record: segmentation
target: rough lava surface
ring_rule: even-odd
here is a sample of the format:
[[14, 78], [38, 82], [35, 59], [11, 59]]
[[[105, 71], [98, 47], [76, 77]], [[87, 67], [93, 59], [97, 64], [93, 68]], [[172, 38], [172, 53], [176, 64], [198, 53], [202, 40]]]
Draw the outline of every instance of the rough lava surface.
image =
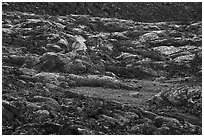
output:
[[[153, 22], [149, 21], [139, 21], [125, 19], [113, 18], [108, 18], [91, 14], [87, 15], [77, 14], [71, 14], [61, 15], [61, 13], [49, 14], [49, 10], [44, 9], [39, 6], [47, 3], [2, 3], [3, 7], [2, 16], [2, 130], [3, 134], [12, 135], [134, 135], [198, 135], [202, 134], [202, 23], [197, 17], [193, 22], [191, 16], [186, 21], [170, 20], [172, 21], [165, 20], [161, 23], [162, 17]], [[188, 4], [183, 8], [186, 10], [194, 10]], [[24, 8], [25, 4], [32, 8]], [[49, 6], [54, 6], [52, 2]], [[45, 11], [40, 13], [35, 11]], [[93, 13], [93, 9], [89, 11]]]

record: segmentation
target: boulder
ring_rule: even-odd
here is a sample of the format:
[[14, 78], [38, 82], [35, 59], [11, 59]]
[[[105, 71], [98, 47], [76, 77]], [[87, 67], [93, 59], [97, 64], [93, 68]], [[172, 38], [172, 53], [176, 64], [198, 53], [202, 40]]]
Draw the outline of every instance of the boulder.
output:
[[171, 54], [179, 52], [181, 49], [177, 47], [171, 46], [157, 46], [159, 47], [154, 47], [153, 50], [161, 52], [163, 54], [167, 55], [171, 55]]
[[60, 85], [60, 81], [66, 81], [65, 78], [65, 76], [63, 76], [58, 73], [52, 73], [46, 72], [43, 72], [39, 73], [33, 76], [34, 79], [36, 79], [36, 81], [48, 83], [52, 83], [56, 85]]
[[181, 106], [185, 105], [187, 101], [187, 97], [186, 96], [185, 91], [181, 90], [177, 89], [179, 90], [173, 90], [169, 92], [168, 92], [165, 94], [164, 95], [171, 104], [175, 106]]
[[38, 110], [33, 112], [34, 119], [41, 121], [42, 121], [50, 117], [50, 114], [48, 110]]
[[40, 58], [39, 56], [39, 61], [35, 64], [34, 68], [39, 70], [48, 71], [52, 71], [57, 70], [64, 71], [64, 65], [70, 62], [70, 58], [65, 55], [61, 54], [62, 53], [46, 52], [48, 53], [44, 53]]
[[194, 59], [194, 55], [192, 54], [183, 53], [187, 55], [182, 55], [177, 57], [173, 59], [176, 63], [185, 63], [190, 62]]
[[61, 110], [61, 106], [55, 99], [48, 97], [38, 96], [34, 96], [32, 100], [32, 102], [40, 103], [41, 106], [45, 109], [49, 110], [60, 111]]
[[22, 116], [22, 104], [20, 104], [17, 102], [11, 102], [4, 100], [2, 100], [2, 118], [4, 118], [6, 120], [11, 121], [15, 119], [13, 118], [21, 118]]
[[87, 67], [88, 68], [92, 67], [91, 66], [89, 63], [89, 62], [81, 60], [82, 59], [76, 59], [73, 61], [73, 65], [71, 67], [71, 72], [76, 73], [74, 74], [84, 73], [88, 71]]
[[72, 45], [73, 51], [80, 51], [85, 52], [87, 49], [85, 42], [86, 41], [83, 37], [79, 35], [80, 36], [76, 35], [74, 38], [74, 43]]
[[119, 124], [122, 126], [129, 124], [131, 121], [126, 117], [122, 116], [118, 114], [114, 114], [116, 115], [113, 117], [117, 119]]
[[161, 116], [157, 116], [156, 118], [155, 116], [154, 125], [159, 128], [160, 127], [165, 123], [172, 123], [173, 124], [174, 123], [180, 126], [181, 126], [181, 123], [179, 122], [180, 121], [174, 118]]
[[152, 105], [161, 106], [162, 105], [164, 101], [162, 97], [162, 92], [160, 92], [158, 93], [152, 97], [152, 98], [147, 101], [147, 102], [151, 107]]
[[176, 107], [182, 107], [186, 109], [195, 115], [201, 115], [201, 112], [202, 110], [200, 106], [201, 104], [201, 91], [202, 91], [200, 86], [185, 86], [187, 87], [182, 87], [172, 88], [169, 90], [165, 90], [160, 92], [152, 97], [148, 102], [150, 106], [156, 105], [157, 107], [166, 106], [166, 105], [168, 106], [170, 105]]

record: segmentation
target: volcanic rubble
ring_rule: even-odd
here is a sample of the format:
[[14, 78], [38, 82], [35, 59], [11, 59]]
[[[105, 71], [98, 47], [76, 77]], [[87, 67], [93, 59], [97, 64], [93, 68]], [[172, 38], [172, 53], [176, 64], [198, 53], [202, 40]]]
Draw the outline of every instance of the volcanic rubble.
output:
[[[202, 22], [165, 22], [146, 23], [112, 18], [93, 17], [89, 15], [76, 15], [72, 14], [64, 16], [38, 15], [30, 13], [15, 11], [2, 11], [2, 18], [2, 126], [3, 134], [18, 135], [26, 134], [31, 135], [47, 135], [51, 134], [56, 135], [64, 135], [68, 134], [77, 135], [105, 135], [120, 134], [124, 135], [137, 134], [153, 135], [154, 134], [166, 135], [171, 134], [202, 134], [202, 90], [201, 86], [202, 64]], [[83, 86], [90, 87], [101, 87], [107, 89], [115, 89], [132, 90], [143, 92], [138, 85], [132, 85], [126, 82], [126, 79], [146, 80], [154, 82], [166, 83], [170, 83], [171, 87], [166, 90], [159, 91], [143, 105], [127, 104], [117, 101], [94, 97], [72, 92], [72, 88]]]

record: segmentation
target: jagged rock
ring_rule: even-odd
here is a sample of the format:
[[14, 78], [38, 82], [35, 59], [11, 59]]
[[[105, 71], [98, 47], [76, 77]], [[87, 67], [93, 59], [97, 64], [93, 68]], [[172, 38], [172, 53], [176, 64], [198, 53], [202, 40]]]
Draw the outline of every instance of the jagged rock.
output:
[[39, 96], [34, 96], [32, 100], [33, 102], [37, 102], [42, 104], [40, 105], [46, 108], [45, 109], [57, 111], [60, 111], [61, 110], [61, 106], [59, 104], [55, 99], [47, 97]]
[[[175, 88], [165, 91], [163, 91], [157, 94], [151, 99], [148, 101], [150, 106], [154, 104], [156, 104], [156, 106], [167, 105], [169, 103], [174, 106], [177, 107], [185, 106], [187, 107], [189, 111], [193, 111], [194, 114], [198, 114], [200, 115], [201, 110], [202, 109], [197, 106], [198, 105], [200, 104], [199, 98], [200, 100], [201, 90], [199, 86], [197, 87], [185, 87]], [[194, 99], [194, 96], [197, 96], [196, 99]], [[192, 100], [196, 100], [196, 104], [194, 101]], [[198, 109], [193, 109], [195, 107]], [[192, 105], [193, 104], [195, 105]]]
[[36, 64], [34, 68], [40, 70], [47, 71], [52, 72], [50, 71], [55, 71], [57, 70], [62, 72], [73, 73], [77, 74], [80, 73], [84, 73], [91, 72], [91, 71], [93, 68], [93, 64], [90, 60], [90, 59], [85, 56], [84, 57], [80, 55], [72, 53], [63, 54], [59, 53], [48, 52], [44, 54], [38, 59], [41, 60], [37, 63]]

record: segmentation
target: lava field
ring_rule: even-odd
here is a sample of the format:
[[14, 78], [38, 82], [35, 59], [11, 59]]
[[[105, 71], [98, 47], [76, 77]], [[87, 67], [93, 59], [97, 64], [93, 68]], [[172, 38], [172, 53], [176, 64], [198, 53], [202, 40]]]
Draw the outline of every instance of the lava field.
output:
[[2, 7], [2, 135], [9, 135], [202, 135], [202, 129], [202, 17], [201, 13], [202, 9], [202, 3], [96, 3], [52, 3], [46, 2], [42, 3], [36, 2], [31, 3], [3, 2]]

